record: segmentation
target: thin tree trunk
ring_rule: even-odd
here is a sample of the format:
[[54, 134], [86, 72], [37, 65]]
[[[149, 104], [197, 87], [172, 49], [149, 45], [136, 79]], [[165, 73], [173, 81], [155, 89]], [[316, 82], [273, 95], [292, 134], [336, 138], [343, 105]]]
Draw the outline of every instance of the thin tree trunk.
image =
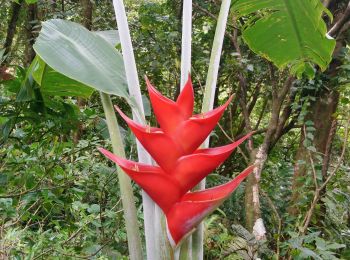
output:
[[294, 81], [294, 77], [290, 76], [285, 82], [283, 86], [279, 89], [275, 85], [272, 94], [272, 102], [271, 115], [266, 133], [263, 142], [258, 149], [254, 149], [251, 153], [251, 161], [256, 167], [254, 170], [254, 174], [251, 174], [248, 178], [245, 190], [245, 205], [246, 225], [248, 229], [253, 232], [257, 240], [261, 240], [265, 238], [266, 231], [261, 215], [260, 203], [259, 184], [262, 172], [269, 152], [273, 144], [275, 144], [280, 137], [275, 135], [280, 124], [284, 126], [285, 122], [281, 123], [282, 119], [280, 116], [282, 105]]
[[[6, 38], [3, 47], [5, 50], [4, 55], [8, 55], [10, 53], [13, 40], [16, 30], [17, 22], [19, 18], [20, 11], [22, 6], [23, 0], [20, 0], [18, 5], [16, 2], [12, 2], [11, 7], [11, 15], [8, 24]], [[1, 66], [7, 64], [8, 56], [2, 61]]]
[[[81, 0], [82, 14], [81, 12], [82, 20], [82, 25], [89, 30], [93, 29], [92, 28], [92, 24], [93, 6], [92, 2], [89, 0]], [[82, 122], [79, 122], [79, 124], [75, 133], [74, 132], [73, 141], [76, 145], [77, 144], [81, 138], [82, 135], [84, 130], [84, 126]], [[77, 106], [78, 104], [79, 108], [83, 108], [86, 104], [86, 100], [84, 98], [78, 97], [77, 102]]]
[[57, 0], [51, 0], [51, 7], [52, 13], [56, 13], [57, 5]]
[[25, 65], [28, 67], [36, 55], [33, 46], [36, 36], [34, 32], [34, 28], [37, 23], [38, 15], [37, 3], [33, 4], [31, 4], [27, 5], [26, 33], [26, 37], [25, 56]]
[[65, 0], [61, 0], [61, 10], [63, 18], [65, 17]]
[[82, 22], [83, 26], [89, 30], [93, 29], [92, 28], [92, 21], [93, 9], [93, 5], [91, 1], [92, 0], [81, 0], [82, 12]]

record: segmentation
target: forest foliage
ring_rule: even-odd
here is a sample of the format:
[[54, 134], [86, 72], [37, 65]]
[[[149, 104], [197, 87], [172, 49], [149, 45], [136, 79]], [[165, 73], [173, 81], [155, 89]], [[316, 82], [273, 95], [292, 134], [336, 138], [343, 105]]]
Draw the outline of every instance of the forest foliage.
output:
[[[205, 220], [204, 259], [211, 259], [312, 259], [350, 259], [350, 160], [348, 135], [350, 119], [350, 2], [345, 0], [335, 1], [304, 0], [280, 1], [233, 0], [226, 30], [214, 103], [216, 107], [223, 104], [234, 93], [234, 99], [212, 134], [210, 146], [221, 146], [239, 138], [251, 131], [256, 131], [251, 140], [236, 151], [207, 180], [208, 188], [227, 182], [252, 163], [259, 162], [259, 176], [250, 176], [223, 205]], [[112, 147], [98, 90], [111, 94], [113, 103], [130, 115], [130, 106], [134, 101], [128, 97], [125, 75], [119, 69], [123, 65], [112, 2], [105, 0], [55, 0], [51, 1], [32, 0], [1, 1], [0, 20], [4, 22], [0, 31], [0, 259], [129, 259], [127, 237], [116, 168], [98, 152], [97, 147]], [[164, 96], [175, 99], [180, 92], [181, 34], [182, 1], [154, 0], [132, 1], [125, 1], [142, 92], [146, 118], [148, 125], [156, 125], [142, 78], [146, 75]], [[192, 77], [195, 94], [195, 112], [200, 114], [211, 48], [221, 1], [193, 1]], [[137, 160], [136, 139], [121, 119], [120, 126], [127, 159]], [[140, 187], [133, 184], [138, 220], [142, 229], [143, 218]], [[263, 220], [267, 233], [262, 237], [257, 237], [253, 227], [258, 219]], [[259, 205], [253, 203], [254, 187], [258, 187]], [[45, 45], [44, 41], [56, 41], [56, 45]]]

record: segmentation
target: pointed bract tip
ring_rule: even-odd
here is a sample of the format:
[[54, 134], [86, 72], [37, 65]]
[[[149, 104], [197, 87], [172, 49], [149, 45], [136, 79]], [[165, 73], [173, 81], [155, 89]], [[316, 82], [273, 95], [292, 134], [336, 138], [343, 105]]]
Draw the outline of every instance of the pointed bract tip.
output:
[[257, 131], [255, 130], [253, 131], [252, 131], [249, 133], [250, 135], [251, 136], [257, 133]]
[[114, 105], [115, 110], [117, 111], [121, 111], [119, 107], [116, 105]]
[[100, 152], [104, 155], [108, 157], [108, 155], [112, 155], [113, 154], [109, 151], [103, 148], [97, 148], [99, 151]]
[[114, 105], [115, 110], [120, 114], [123, 118], [126, 117], [125, 113], [116, 105]]
[[148, 91], [153, 90], [154, 90], [154, 88], [147, 76], [146, 74], [145, 76], [145, 80]]
[[152, 88], [153, 87], [148, 77], [147, 76], [146, 74], [144, 77], [146, 84], [146, 85], [149, 90], [150, 86]]
[[97, 150], [101, 153], [106, 156], [106, 155], [111, 154], [113, 154], [111, 152], [101, 147], [98, 147]]
[[225, 103], [224, 106], [226, 107], [231, 103], [234, 96], [234, 94], [232, 94]]

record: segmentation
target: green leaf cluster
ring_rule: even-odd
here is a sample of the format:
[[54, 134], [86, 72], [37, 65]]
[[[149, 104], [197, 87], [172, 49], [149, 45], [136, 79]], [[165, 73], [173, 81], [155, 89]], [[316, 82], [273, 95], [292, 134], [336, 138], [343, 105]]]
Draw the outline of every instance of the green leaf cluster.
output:
[[246, 17], [242, 26], [243, 32], [243, 38], [248, 45], [254, 52], [271, 61], [279, 68], [290, 66], [291, 72], [299, 77], [304, 73], [310, 77], [314, 76], [313, 64], [317, 64], [322, 70], [326, 69], [332, 58], [332, 53], [335, 46], [335, 40], [327, 36], [327, 30], [325, 22], [322, 19], [323, 14], [327, 13], [331, 18], [332, 16], [319, 0], [234, 0], [232, 3], [233, 10], [238, 18]]

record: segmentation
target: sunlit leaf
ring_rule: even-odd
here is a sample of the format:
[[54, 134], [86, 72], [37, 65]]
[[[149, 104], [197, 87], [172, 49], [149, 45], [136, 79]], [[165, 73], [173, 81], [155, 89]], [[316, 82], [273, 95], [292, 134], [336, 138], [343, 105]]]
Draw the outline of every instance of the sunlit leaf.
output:
[[322, 70], [326, 69], [332, 58], [332, 53], [335, 46], [335, 41], [326, 36], [327, 29], [322, 17], [325, 12], [330, 15], [329, 11], [325, 8], [319, 0], [234, 0], [232, 4], [234, 11], [239, 18], [244, 16], [248, 17], [243, 27], [243, 37], [245, 41], [253, 51], [271, 61], [280, 68], [290, 65], [292, 73], [300, 77], [305, 72], [309, 78], [314, 75], [308, 63], [317, 64]]
[[74, 96], [87, 98], [90, 97], [94, 90], [94, 89], [80, 82], [67, 77], [60, 73], [54, 70], [49, 66], [41, 59], [37, 56], [33, 62], [35, 64], [33, 70], [33, 78], [40, 86], [41, 93], [44, 95], [59, 96]]
[[56, 71], [70, 78], [80, 82], [95, 89], [110, 94], [114, 94], [128, 99], [127, 86], [123, 61], [121, 54], [108, 42], [95, 33], [89, 31], [81, 25], [67, 21], [58, 19], [54, 19], [43, 23], [42, 29], [34, 46], [35, 51], [40, 57], [47, 64]]

